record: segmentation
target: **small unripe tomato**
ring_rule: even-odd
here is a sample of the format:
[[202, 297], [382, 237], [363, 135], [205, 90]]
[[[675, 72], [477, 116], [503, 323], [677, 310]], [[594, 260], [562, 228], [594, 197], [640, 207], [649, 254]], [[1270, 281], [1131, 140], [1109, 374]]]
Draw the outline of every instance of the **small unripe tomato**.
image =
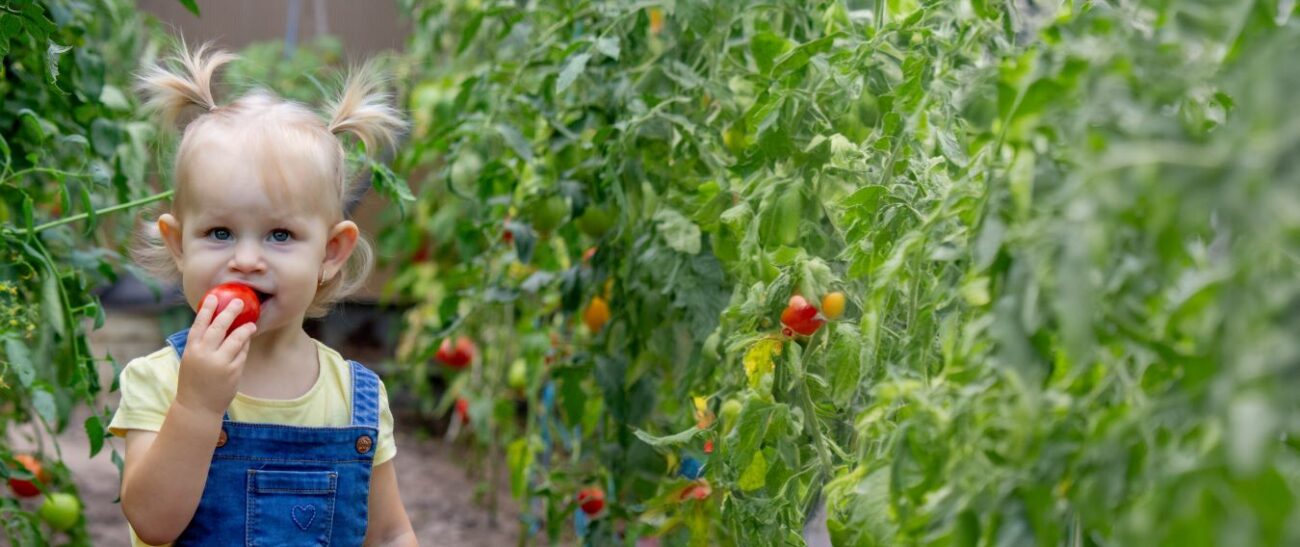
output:
[[81, 504], [77, 497], [69, 493], [54, 493], [45, 499], [38, 511], [39, 516], [53, 528], [57, 530], [64, 531], [71, 529], [81, 518]]

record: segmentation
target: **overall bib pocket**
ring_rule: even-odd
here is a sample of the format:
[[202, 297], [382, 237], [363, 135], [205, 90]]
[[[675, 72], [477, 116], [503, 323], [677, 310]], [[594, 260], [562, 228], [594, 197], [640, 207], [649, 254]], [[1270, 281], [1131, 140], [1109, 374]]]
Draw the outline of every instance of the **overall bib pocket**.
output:
[[331, 471], [293, 471], [248, 469], [247, 520], [245, 535], [246, 545], [289, 546], [325, 546], [330, 544], [338, 474]]

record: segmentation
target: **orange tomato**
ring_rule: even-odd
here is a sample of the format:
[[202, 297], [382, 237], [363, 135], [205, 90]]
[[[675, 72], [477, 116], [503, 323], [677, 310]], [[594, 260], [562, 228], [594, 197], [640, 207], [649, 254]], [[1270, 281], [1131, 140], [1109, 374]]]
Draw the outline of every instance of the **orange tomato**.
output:
[[826, 294], [823, 298], [821, 311], [823, 315], [829, 319], [834, 320], [842, 316], [845, 306], [846, 299], [844, 293], [837, 291]]
[[653, 7], [648, 10], [649, 22], [649, 29], [652, 34], [658, 34], [662, 31], [664, 24], [664, 15], [662, 9], [657, 7]]
[[587, 327], [594, 333], [599, 332], [608, 321], [610, 317], [610, 313], [608, 305], [604, 298], [596, 296], [591, 301], [583, 314], [583, 320]]

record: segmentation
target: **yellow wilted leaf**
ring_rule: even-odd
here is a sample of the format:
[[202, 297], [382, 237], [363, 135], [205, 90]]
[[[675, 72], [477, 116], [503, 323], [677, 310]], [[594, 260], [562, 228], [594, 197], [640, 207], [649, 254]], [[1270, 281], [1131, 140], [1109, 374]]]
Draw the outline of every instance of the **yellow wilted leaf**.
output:
[[743, 359], [746, 374], [751, 388], [757, 387], [764, 376], [772, 373], [775, 365], [773, 357], [782, 353], [782, 341], [775, 339], [763, 339], [754, 344], [746, 353]]

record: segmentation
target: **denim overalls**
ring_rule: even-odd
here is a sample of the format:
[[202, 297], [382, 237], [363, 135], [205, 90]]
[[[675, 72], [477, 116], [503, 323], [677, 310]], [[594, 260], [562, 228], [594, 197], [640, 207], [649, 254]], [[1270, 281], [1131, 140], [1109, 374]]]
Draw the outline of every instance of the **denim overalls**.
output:
[[[353, 399], [351, 425], [339, 427], [311, 427], [233, 422], [226, 413], [200, 502], [193, 519], [174, 545], [222, 545], [273, 546], [362, 545], [366, 530], [370, 476], [378, 430], [378, 378], [373, 372], [351, 360]], [[187, 339], [188, 328], [168, 337], [168, 342], [181, 356]]]

